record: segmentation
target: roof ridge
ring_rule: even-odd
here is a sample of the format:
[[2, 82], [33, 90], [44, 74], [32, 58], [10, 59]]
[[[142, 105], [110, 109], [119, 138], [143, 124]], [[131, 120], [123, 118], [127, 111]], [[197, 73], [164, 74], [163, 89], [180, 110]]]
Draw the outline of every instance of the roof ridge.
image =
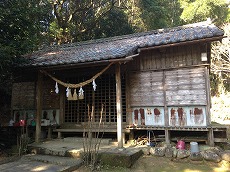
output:
[[58, 45], [47, 46], [44, 48], [39, 49], [37, 52], [42, 51], [46, 51], [53, 50], [57, 48], [58, 49], [74, 47], [78, 46], [89, 45], [95, 44], [108, 42], [121, 40], [126, 39], [135, 38], [133, 37], [138, 37], [155, 34], [160, 34], [172, 32], [180, 30], [186, 28], [193, 28], [193, 27], [213, 25], [213, 24], [210, 23], [210, 21], [201, 21], [203, 22], [198, 22], [196, 23], [177, 26], [170, 28], [169, 27], [156, 29], [148, 31], [132, 33], [131, 34], [121, 35], [110, 37], [101, 38], [88, 40], [71, 43], [69, 43]]

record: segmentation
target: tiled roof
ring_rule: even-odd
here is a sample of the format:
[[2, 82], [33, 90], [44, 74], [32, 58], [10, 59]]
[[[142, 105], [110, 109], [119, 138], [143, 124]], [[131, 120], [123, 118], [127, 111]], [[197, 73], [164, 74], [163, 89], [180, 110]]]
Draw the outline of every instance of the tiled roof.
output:
[[138, 48], [152, 47], [156, 46], [183, 42], [196, 40], [223, 36], [224, 32], [217, 27], [211, 24], [207, 24], [207, 22], [202, 22], [193, 24], [181, 26], [173, 28], [155, 30], [147, 32], [133, 34], [121, 36], [114, 37], [81, 42], [70, 44], [66, 44], [59, 46], [54, 46], [23, 56], [28, 59], [29, 59], [25, 66], [44, 66], [63, 65], [67, 65], [79, 63], [93, 62], [98, 61], [114, 59], [120, 58], [132, 55], [137, 53]]

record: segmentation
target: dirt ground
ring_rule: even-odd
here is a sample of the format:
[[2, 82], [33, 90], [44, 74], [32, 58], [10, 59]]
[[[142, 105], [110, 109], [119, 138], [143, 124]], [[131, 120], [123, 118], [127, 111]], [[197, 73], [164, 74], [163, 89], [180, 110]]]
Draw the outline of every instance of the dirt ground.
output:
[[[114, 167], [108, 166], [104, 166], [98, 167], [97, 171], [106, 172], [230, 172], [230, 163], [228, 162], [214, 163], [205, 161], [201, 162], [192, 162], [186, 159], [182, 160], [170, 159], [163, 157], [159, 157], [143, 155], [143, 156], [138, 159], [134, 165], [130, 168]], [[86, 167], [83, 166], [76, 170], [73, 172], [90, 172], [90, 169]]]

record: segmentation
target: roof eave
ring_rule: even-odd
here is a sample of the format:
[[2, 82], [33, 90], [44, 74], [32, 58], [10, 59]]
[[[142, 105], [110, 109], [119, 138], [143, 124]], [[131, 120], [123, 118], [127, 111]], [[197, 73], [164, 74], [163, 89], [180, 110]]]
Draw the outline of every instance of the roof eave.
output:
[[113, 62], [116, 63], [126, 63], [132, 60], [133, 60], [134, 57], [139, 56], [139, 53], [135, 54], [121, 58], [113, 59], [108, 59], [96, 61], [86, 62], [77, 63], [65, 64], [66, 65], [60, 64], [55, 65], [35, 66], [25, 66], [21, 68], [27, 69], [26, 68], [30, 70], [39, 70], [43, 69], [48, 70], [54, 70], [59, 69], [57, 70], [64, 69], [69, 69], [79, 67], [92, 66], [96, 66], [107, 65], [105, 64]]
[[163, 48], [176, 46], [181, 45], [185, 45], [204, 42], [209, 42], [220, 41], [227, 36], [223, 36], [223, 35], [221, 36], [212, 37], [208, 38], [204, 38], [195, 40], [180, 42], [173, 43], [160, 45], [156, 46], [147, 47], [139, 48], [138, 51], [139, 52], [146, 50], [154, 49]]

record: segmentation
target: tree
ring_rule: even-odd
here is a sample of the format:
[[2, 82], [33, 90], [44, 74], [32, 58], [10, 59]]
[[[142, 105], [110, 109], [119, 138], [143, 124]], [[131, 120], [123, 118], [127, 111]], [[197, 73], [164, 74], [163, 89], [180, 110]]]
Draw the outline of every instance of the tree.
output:
[[175, 0], [154, 0], [156, 1], [148, 0], [143, 0], [141, 3], [141, 8], [143, 9], [142, 13], [142, 17], [147, 27], [147, 30], [153, 29], [157, 29], [166, 27], [170, 27], [177, 26], [181, 24], [180, 14], [181, 14], [180, 4]]
[[[1, 108], [3, 103], [9, 103], [10, 99], [8, 98], [11, 93], [12, 73], [15, 65], [21, 62], [21, 58], [20, 57], [21, 55], [35, 50], [44, 43], [45, 37], [47, 34], [48, 26], [48, 22], [51, 18], [51, 9], [47, 0], [4, 0], [0, 2], [0, 58], [0, 98], [1, 96], [0, 105]], [[2, 99], [3, 96], [6, 99]]]
[[133, 27], [128, 22], [128, 18], [124, 12], [120, 9], [115, 7], [116, 8], [114, 8], [108, 12], [108, 14], [101, 19], [93, 31], [94, 32], [94, 36], [93, 37], [97, 39], [98, 38], [108, 37], [115, 36], [123, 35], [133, 33], [134, 31]]
[[218, 25], [220, 25], [225, 21], [229, 20], [229, 10], [227, 1], [223, 0], [179, 0], [181, 7], [183, 10], [182, 15], [181, 13], [181, 18], [184, 22], [189, 23], [197, 22], [207, 20], [205, 19], [210, 18]]
[[223, 29], [225, 32], [225, 36], [227, 37], [223, 39], [221, 43], [219, 42], [214, 43], [212, 46], [212, 54], [211, 63], [211, 73], [212, 71], [211, 79], [213, 80], [212, 85], [212, 95], [216, 95], [221, 94], [226, 92], [224, 91], [230, 91], [230, 45], [230, 23], [227, 23], [223, 25]]
[[55, 20], [51, 25], [51, 37], [53, 42], [57, 44], [67, 43], [80, 41], [84, 40], [93, 39], [94, 34], [93, 32], [102, 18], [104, 17], [113, 9], [116, 2], [115, 0], [81, 0], [83, 1], [75, 0], [56, 0], [52, 3]]

